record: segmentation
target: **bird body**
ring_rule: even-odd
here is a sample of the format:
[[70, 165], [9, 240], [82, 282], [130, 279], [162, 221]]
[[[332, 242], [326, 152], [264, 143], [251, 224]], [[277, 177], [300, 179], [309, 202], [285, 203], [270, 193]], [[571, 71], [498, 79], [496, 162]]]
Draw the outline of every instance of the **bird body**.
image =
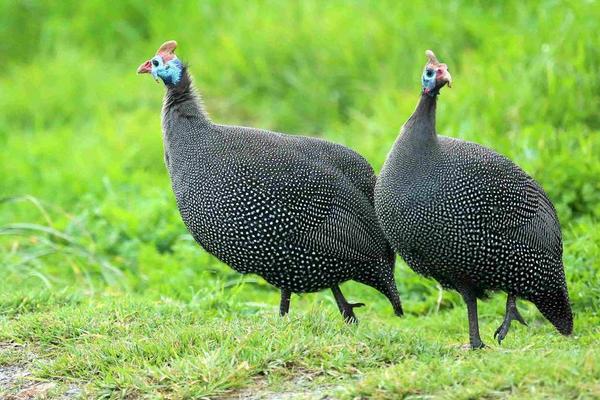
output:
[[[507, 158], [489, 149], [474, 143], [437, 135], [435, 124], [437, 94], [444, 80], [433, 94], [424, 90], [416, 110], [404, 126], [384, 165], [376, 186], [375, 205], [379, 220], [392, 246], [414, 271], [437, 280], [444, 287], [458, 290], [469, 304], [485, 296], [486, 292], [498, 290], [532, 301], [562, 334], [569, 334], [572, 330], [572, 319], [562, 262], [562, 244], [560, 227], [554, 207], [541, 187], [519, 167]], [[472, 345], [480, 347], [479, 333], [472, 331]]]
[[355, 318], [336, 285], [351, 279], [373, 286], [389, 297], [398, 315], [402, 312], [393, 276], [394, 254], [378, 224], [373, 206], [373, 192], [376, 179], [373, 170], [366, 160], [346, 147], [315, 138], [288, 135], [259, 129], [215, 124], [206, 116], [187, 71], [183, 66], [180, 80], [175, 84], [168, 85], [163, 108], [163, 135], [165, 150], [165, 160], [181, 216], [190, 233], [203, 248], [240, 273], [255, 273], [282, 290], [282, 305], [286, 299], [289, 306], [289, 293], [312, 292], [332, 287], [345, 318]]
[[[249, 128], [212, 125], [188, 119], [181, 120], [176, 111], [169, 108], [165, 113], [165, 156], [178, 206], [184, 222], [196, 240], [208, 251], [240, 273], [258, 273], [274, 286], [287, 288], [295, 292], [314, 292], [360, 275], [362, 269], [371, 263], [389, 266], [391, 258], [388, 245], [375, 220], [371, 198], [353, 183], [352, 176], [348, 176], [332, 163], [323, 163], [324, 158], [346, 156], [345, 163], [355, 173], [368, 168], [366, 161], [344, 148], [318, 139], [291, 136]], [[180, 138], [185, 132], [190, 135], [189, 140]], [[374, 187], [375, 178], [372, 172], [370, 178]]]

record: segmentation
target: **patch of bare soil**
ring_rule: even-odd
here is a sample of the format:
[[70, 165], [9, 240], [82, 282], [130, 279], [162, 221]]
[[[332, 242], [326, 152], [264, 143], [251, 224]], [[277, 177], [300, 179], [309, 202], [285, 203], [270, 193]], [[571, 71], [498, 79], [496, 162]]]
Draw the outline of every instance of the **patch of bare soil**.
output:
[[330, 395], [332, 387], [330, 386], [315, 387], [313, 380], [314, 377], [310, 374], [300, 374], [296, 377], [280, 387], [276, 390], [270, 387], [265, 379], [257, 379], [250, 387], [238, 390], [219, 397], [218, 400], [336, 400]]
[[[49, 393], [58, 387], [57, 382], [39, 381], [34, 379], [30, 372], [31, 363], [39, 358], [33, 352], [29, 351], [23, 346], [11, 343], [0, 343], [0, 353], [7, 352], [19, 352], [23, 356], [18, 363], [5, 365], [0, 365], [0, 398], [7, 400], [29, 400], [46, 398]], [[59, 399], [69, 400], [78, 397], [81, 391], [78, 387], [71, 386], [61, 394], [56, 394]]]

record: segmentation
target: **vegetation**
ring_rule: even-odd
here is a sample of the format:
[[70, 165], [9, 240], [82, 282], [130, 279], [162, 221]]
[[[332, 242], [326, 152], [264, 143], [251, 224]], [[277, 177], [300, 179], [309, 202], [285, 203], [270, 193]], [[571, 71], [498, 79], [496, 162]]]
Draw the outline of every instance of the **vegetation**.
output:
[[[269, 396], [280, 391], [294, 398], [510, 398], [600, 398], [600, 36], [596, 35], [600, 11], [596, 1], [414, 2], [367, 2], [189, 1], [169, 2], [134, 0], [121, 2], [25, 0], [0, 2], [0, 49], [4, 65], [0, 83], [0, 369], [22, 364], [32, 372], [31, 379], [57, 383], [45, 396], [58, 398], [72, 385], [83, 398], [193, 398], [223, 396]], [[187, 233], [178, 215], [163, 161], [160, 127], [162, 88], [134, 71], [165, 39], [178, 39], [180, 57], [188, 62], [214, 121], [324, 137], [356, 149], [379, 169], [401, 126], [416, 105], [425, 49], [432, 48], [453, 74], [454, 86], [443, 91], [438, 109], [438, 129], [445, 134], [483, 143], [512, 158], [544, 186], [557, 208], [563, 226], [566, 270], [575, 316], [575, 335], [562, 338], [531, 304], [519, 304], [530, 327], [515, 325], [501, 347], [493, 342], [493, 332], [502, 320], [505, 297], [497, 294], [481, 306], [482, 337], [489, 348], [475, 352], [461, 350], [468, 339], [465, 307], [455, 293], [441, 292], [434, 282], [419, 277], [398, 259], [397, 278], [407, 317], [398, 320], [384, 298], [372, 289], [351, 282], [343, 286], [350, 300], [368, 303], [358, 311], [359, 326], [344, 326], [329, 292], [292, 297], [291, 317], [277, 318], [278, 292], [256, 276], [240, 276], [199, 248]], [[0, 386], [4, 398], [19, 389]]]

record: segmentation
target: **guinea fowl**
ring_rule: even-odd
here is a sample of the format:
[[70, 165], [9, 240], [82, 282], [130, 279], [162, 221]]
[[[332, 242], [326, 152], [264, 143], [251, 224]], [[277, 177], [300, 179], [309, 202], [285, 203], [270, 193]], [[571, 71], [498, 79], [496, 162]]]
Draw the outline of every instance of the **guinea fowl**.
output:
[[345, 321], [356, 322], [353, 308], [364, 305], [348, 303], [337, 285], [348, 280], [355, 280], [375, 288], [390, 300], [397, 315], [403, 314], [393, 275], [395, 256], [378, 223], [373, 206], [374, 187], [376, 179], [372, 168], [366, 160], [346, 147], [315, 138], [294, 136], [257, 129], [214, 124], [207, 116], [192, 83], [186, 66], [175, 55], [176, 41], [168, 41], [161, 46], [156, 55], [138, 68], [138, 73], [149, 73], [156, 79], [160, 78], [166, 86], [162, 117], [165, 160], [180, 213], [185, 224], [196, 241], [207, 251], [242, 274], [255, 273], [281, 290], [280, 315], [288, 313], [291, 293], [314, 292], [330, 287]]
[[471, 348], [484, 347], [479, 334], [476, 299], [485, 297], [486, 291], [502, 290], [508, 294], [505, 319], [494, 335], [500, 344], [505, 337], [513, 319], [525, 324], [516, 307], [517, 296], [533, 302], [545, 317], [564, 335], [572, 334], [572, 317], [562, 261], [562, 245], [561, 232], [555, 209], [541, 187], [520, 168], [508, 159], [489, 149], [473, 143], [437, 135], [435, 123], [437, 95], [445, 83], [450, 86], [451, 78], [446, 65], [438, 62], [433, 52], [427, 51], [428, 62], [422, 76], [423, 91], [415, 111], [404, 125], [384, 165], [375, 189], [375, 208], [382, 227], [392, 246], [414, 271], [437, 280], [444, 287], [457, 290], [467, 304]]

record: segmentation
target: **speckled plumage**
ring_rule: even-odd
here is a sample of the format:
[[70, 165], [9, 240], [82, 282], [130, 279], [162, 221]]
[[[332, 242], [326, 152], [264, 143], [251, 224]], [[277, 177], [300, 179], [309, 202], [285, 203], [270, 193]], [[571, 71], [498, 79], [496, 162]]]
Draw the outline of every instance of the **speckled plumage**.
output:
[[[439, 281], [444, 287], [455, 289], [461, 293], [476, 315], [476, 299], [484, 296], [487, 290], [501, 290], [510, 294], [506, 312], [517, 313], [509, 318], [521, 320], [512, 297], [517, 296], [532, 301], [563, 335], [572, 332], [572, 318], [563, 268], [561, 231], [554, 207], [541, 187], [513, 162], [491, 150], [474, 143], [437, 135], [435, 127], [435, 114], [437, 95], [423, 93], [416, 110], [404, 126], [384, 165], [375, 189], [375, 208], [383, 229], [393, 247], [414, 271]], [[480, 347], [479, 333], [471, 329], [471, 342], [474, 347]], [[508, 329], [507, 325], [499, 338], [503, 339]]]
[[290, 292], [313, 292], [332, 287], [344, 317], [353, 321], [352, 304], [346, 303], [337, 287], [339, 283], [352, 279], [374, 287], [389, 298], [397, 314], [403, 313], [393, 277], [394, 254], [378, 224], [373, 206], [373, 193], [376, 178], [372, 169], [365, 159], [346, 147], [315, 138], [288, 135], [250, 128], [214, 124], [207, 117], [191, 83], [188, 73], [184, 68], [181, 81], [177, 86], [168, 85], [163, 108], [163, 133], [166, 163], [182, 219], [197, 242], [206, 250], [239, 272], [257, 274], [282, 291], [282, 315], [288, 310]]

